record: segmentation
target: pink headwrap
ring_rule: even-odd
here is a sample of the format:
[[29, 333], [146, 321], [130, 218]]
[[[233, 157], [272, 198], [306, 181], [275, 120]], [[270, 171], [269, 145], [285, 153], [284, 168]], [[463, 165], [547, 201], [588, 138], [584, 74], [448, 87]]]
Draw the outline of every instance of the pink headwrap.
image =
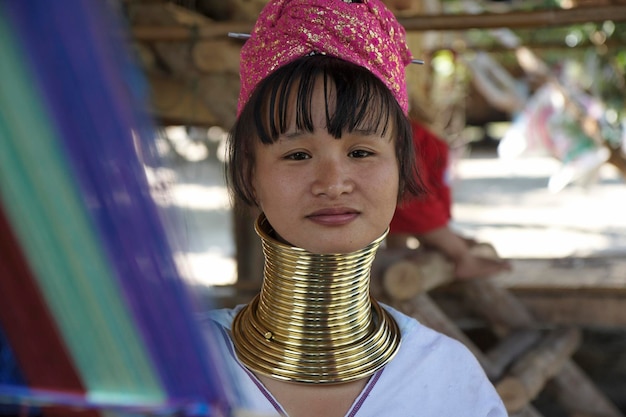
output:
[[405, 66], [411, 62], [412, 56], [406, 44], [404, 28], [398, 23], [395, 17], [380, 0], [365, 0], [361, 3], [348, 3], [341, 0], [270, 0], [261, 13], [249, 38], [242, 47], [240, 68], [241, 84], [238, 107], [239, 114], [258, 83], [276, 69], [301, 57], [314, 53], [324, 54], [340, 58], [366, 68], [384, 82], [394, 95], [406, 114], [408, 110], [408, 101], [405, 76]]

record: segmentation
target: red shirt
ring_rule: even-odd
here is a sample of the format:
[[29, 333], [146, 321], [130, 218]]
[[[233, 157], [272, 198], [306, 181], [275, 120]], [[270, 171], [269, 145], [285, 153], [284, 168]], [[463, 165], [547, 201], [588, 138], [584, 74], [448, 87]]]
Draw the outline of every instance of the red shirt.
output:
[[401, 202], [397, 208], [390, 225], [390, 233], [424, 234], [430, 231], [447, 225], [451, 217], [451, 192], [448, 175], [449, 153], [448, 144], [437, 136], [416, 122], [412, 121], [413, 138], [418, 165], [422, 179], [427, 188], [426, 194]]

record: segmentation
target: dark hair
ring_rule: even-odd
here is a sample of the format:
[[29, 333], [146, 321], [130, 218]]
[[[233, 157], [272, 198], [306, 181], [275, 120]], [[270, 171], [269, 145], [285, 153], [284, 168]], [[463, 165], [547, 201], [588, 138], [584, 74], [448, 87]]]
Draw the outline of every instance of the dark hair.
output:
[[[299, 130], [312, 132], [314, 128], [311, 113], [311, 104], [315, 83], [321, 80], [324, 84], [326, 103], [326, 123], [328, 132], [337, 139], [341, 138], [342, 133], [360, 129], [386, 133], [389, 128], [394, 130], [396, 155], [399, 165], [399, 199], [404, 195], [421, 195], [425, 190], [417, 171], [410, 123], [394, 96], [381, 80], [364, 68], [341, 59], [324, 55], [313, 55], [300, 58], [274, 71], [258, 84], [243, 108], [228, 137], [226, 172], [227, 183], [234, 196], [250, 206], [256, 206], [251, 185], [255, 162], [254, 141], [271, 144], [287, 131], [289, 118], [293, 116], [294, 110], [289, 107], [296, 93], [295, 123]], [[332, 98], [334, 109], [331, 115], [329, 102]], [[334, 87], [334, 95], [328, 92]]]

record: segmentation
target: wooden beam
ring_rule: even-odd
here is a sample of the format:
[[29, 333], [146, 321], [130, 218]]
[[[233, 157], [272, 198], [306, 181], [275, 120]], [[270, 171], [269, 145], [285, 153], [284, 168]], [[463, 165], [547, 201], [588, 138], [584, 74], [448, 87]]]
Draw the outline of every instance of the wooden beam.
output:
[[[381, 277], [383, 289], [390, 298], [401, 301], [409, 300], [419, 294], [427, 292], [435, 288], [454, 281], [454, 265], [439, 252], [435, 251], [417, 250], [408, 253], [405, 258], [392, 263], [384, 272]], [[378, 262], [383, 256], [377, 256]]]
[[510, 417], [543, 417], [533, 406], [529, 404], [522, 411], [512, 414], [510, 414]]
[[195, 43], [191, 48], [191, 55], [195, 68], [204, 73], [228, 73], [239, 74], [240, 49], [239, 45], [234, 44], [227, 39], [221, 39], [219, 40], [205, 40]]
[[[551, 40], [543, 42], [536, 40], [524, 41], [524, 46], [536, 53], [553, 52], [558, 52], [559, 54], [568, 53], [579, 53], [584, 52], [590, 48], [606, 48], [610, 51], [616, 49], [623, 49], [624, 45], [626, 41], [611, 38], [600, 44], [595, 44], [590, 41], [584, 40], [574, 46], [568, 46], [565, 41]], [[505, 53], [515, 54], [515, 49], [499, 44], [485, 42], [460, 44], [452, 42], [446, 42], [424, 51], [425, 54], [432, 53], [441, 50], [449, 50], [461, 53], [468, 51], [481, 51], [500, 54]]]
[[597, 293], [606, 292], [613, 294], [621, 294], [626, 298], [626, 283], [623, 279], [626, 275], [626, 259], [622, 253], [617, 255], [578, 257], [517, 259], [511, 260], [512, 270], [497, 277], [496, 282], [500, 285], [515, 290], [536, 290], [534, 291], [561, 289], [566, 290], [570, 289], [584, 290], [589, 292], [593, 291]]
[[[510, 292], [521, 302], [536, 319], [538, 323], [549, 326], [558, 325], [570, 325], [593, 329], [611, 329], [622, 330], [626, 329], [626, 293], [620, 290], [614, 291], [607, 289], [581, 288], [566, 288], [539, 289], [511, 288]], [[462, 303], [462, 298], [458, 286], [454, 286], [438, 290], [430, 295], [454, 321], [463, 321], [468, 323], [481, 322], [478, 318], [468, 321], [468, 314], [473, 314]]]
[[620, 290], [613, 293], [608, 290], [602, 291], [595, 291], [591, 289], [562, 289], [527, 290], [523, 289], [511, 290], [536, 318], [539, 322], [549, 324], [572, 325], [590, 328], [601, 328], [626, 329], [626, 293]]
[[209, 25], [195, 26], [155, 26], [139, 25], [131, 28], [131, 35], [135, 40], [149, 42], [186, 42], [203, 39], [220, 39], [218, 38], [228, 39], [228, 32], [238, 32], [250, 33], [253, 24], [245, 22], [216, 22]]
[[[564, 26], [581, 23], [610, 21], [619, 22], [626, 22], [626, 5], [583, 7], [569, 9], [558, 9], [524, 12], [520, 11], [505, 13], [457, 14], [424, 15], [398, 18], [399, 22], [409, 31], [443, 31], [477, 29], [514, 28], [536, 28], [556, 26]], [[209, 25], [197, 26], [147, 26], [139, 25], [132, 28], [131, 33], [133, 38], [139, 41], [152, 42], [186, 42], [194, 40], [205, 39], [227, 38], [229, 32], [244, 33], [250, 33], [253, 23], [239, 22], [216, 22]]]
[[581, 23], [610, 21], [619, 22], [626, 21], [626, 6], [599, 6], [597, 7], [584, 7], [569, 9], [558, 9], [531, 11], [527, 12], [523, 11], [504, 13], [494, 13], [447, 15], [425, 15], [416, 17], [398, 18], [399, 22], [404, 26], [407, 31], [436, 31], [507, 28], [535, 28], [572, 25]]
[[498, 377], [501, 370], [493, 369], [490, 362], [485, 355], [459, 327], [452, 321], [426, 293], [421, 293], [410, 300], [390, 302], [391, 306], [408, 315], [415, 318], [424, 325], [440, 332], [463, 343], [474, 355], [489, 378], [494, 379]]
[[207, 126], [212, 126], [218, 124], [218, 120], [202, 99], [198, 92], [190, 88], [190, 84], [183, 81], [172, 78], [161, 76], [149, 75], [148, 78], [150, 82], [152, 93], [152, 113], [166, 124], [196, 125]]
[[[479, 310], [490, 321], [497, 318], [493, 330], [501, 335], [509, 334], [511, 329], [532, 327], [537, 323], [521, 302], [506, 289], [499, 287], [489, 280], [472, 280], [464, 284], [467, 296], [475, 309]], [[579, 413], [585, 413], [587, 409], [596, 411], [592, 415], [600, 415], [608, 417], [625, 417], [577, 366], [572, 360], [567, 360], [558, 374], [553, 378], [557, 391], [557, 395], [562, 399], [561, 403], [570, 408], [571, 414]], [[498, 303], [486, 304], [491, 299], [499, 299]]]
[[486, 354], [491, 369], [495, 378], [499, 380], [506, 369], [541, 339], [542, 335], [541, 331], [537, 329], [522, 329], [511, 333], [499, 341], [497, 345], [489, 350]]
[[574, 352], [579, 347], [581, 340], [580, 330], [573, 328], [557, 328], [552, 331], [534, 348], [524, 354], [511, 368], [508, 375], [496, 384], [496, 389], [505, 404], [507, 411], [511, 413], [519, 412], [536, 398], [550, 379], [559, 373]]
[[571, 361], [563, 366], [558, 376], [551, 381], [553, 385], [553, 391], [569, 416], [609, 417], [624, 417], [623, 413], [603, 395], [597, 395], [600, 393], [594, 385], [588, 383], [588, 378], [580, 368]]

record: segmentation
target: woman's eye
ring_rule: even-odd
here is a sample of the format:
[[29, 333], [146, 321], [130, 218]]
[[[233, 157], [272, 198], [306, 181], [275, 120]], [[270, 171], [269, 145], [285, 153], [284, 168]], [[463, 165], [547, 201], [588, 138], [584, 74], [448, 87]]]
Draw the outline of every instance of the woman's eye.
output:
[[364, 158], [373, 154], [374, 153], [366, 150], [358, 149], [360, 150], [355, 150], [350, 152], [349, 155], [350, 157], [357, 158]]
[[303, 160], [311, 158], [309, 157], [311, 156], [304, 152], [295, 152], [286, 156], [286, 159], [297, 160]]

